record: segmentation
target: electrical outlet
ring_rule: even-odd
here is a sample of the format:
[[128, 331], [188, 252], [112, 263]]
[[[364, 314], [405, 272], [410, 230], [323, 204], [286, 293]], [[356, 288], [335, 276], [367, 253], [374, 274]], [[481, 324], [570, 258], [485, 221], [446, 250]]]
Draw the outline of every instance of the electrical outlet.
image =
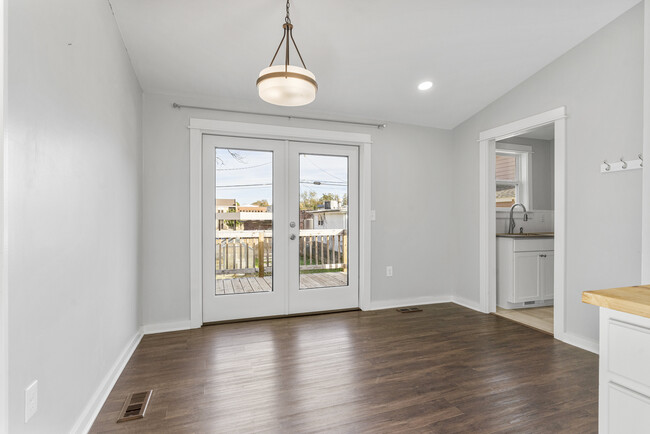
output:
[[25, 423], [27, 423], [37, 411], [37, 401], [38, 385], [38, 381], [33, 381], [25, 390]]
[[386, 276], [388, 277], [392, 277], [393, 275], [393, 267], [391, 266], [387, 266], [386, 269]]
[[370, 219], [371, 221], [375, 221], [376, 219], [376, 212], [375, 210], [371, 210], [370, 215]]

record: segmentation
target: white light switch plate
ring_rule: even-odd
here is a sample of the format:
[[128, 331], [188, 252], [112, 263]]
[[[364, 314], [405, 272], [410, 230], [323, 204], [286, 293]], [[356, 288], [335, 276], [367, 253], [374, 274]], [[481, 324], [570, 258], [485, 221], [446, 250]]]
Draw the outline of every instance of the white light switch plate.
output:
[[387, 266], [386, 269], [386, 276], [388, 277], [392, 277], [393, 275], [393, 267], [391, 266]]
[[38, 381], [34, 381], [33, 383], [28, 386], [25, 390], [25, 422], [26, 424], [37, 411], [37, 401], [38, 385]]
[[375, 221], [376, 219], [376, 212], [375, 210], [371, 210], [370, 215], [370, 219], [371, 221]]

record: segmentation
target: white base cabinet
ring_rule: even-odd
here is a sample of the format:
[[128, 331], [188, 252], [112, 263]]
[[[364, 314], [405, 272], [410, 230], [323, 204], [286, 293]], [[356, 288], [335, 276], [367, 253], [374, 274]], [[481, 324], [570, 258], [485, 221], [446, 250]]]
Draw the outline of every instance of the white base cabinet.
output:
[[517, 239], [502, 237], [497, 237], [497, 305], [506, 308], [513, 308], [551, 304], [554, 296], [554, 261], [553, 238], [527, 239]]
[[650, 319], [601, 307], [600, 312], [599, 411], [599, 433], [604, 434], [630, 434], [650, 432]]

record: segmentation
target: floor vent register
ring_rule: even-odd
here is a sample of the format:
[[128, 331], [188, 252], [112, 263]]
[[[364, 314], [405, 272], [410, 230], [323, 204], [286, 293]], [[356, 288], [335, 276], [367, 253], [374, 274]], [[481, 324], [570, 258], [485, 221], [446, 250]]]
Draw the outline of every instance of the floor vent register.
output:
[[137, 392], [129, 394], [124, 404], [117, 422], [124, 422], [144, 418], [153, 390], [150, 390], [145, 392]]

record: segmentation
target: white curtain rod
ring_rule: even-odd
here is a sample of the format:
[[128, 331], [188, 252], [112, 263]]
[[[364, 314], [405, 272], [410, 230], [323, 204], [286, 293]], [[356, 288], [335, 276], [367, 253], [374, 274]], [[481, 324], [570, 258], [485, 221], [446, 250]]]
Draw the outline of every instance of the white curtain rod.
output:
[[185, 105], [174, 102], [171, 107], [181, 110], [182, 108], [195, 109], [217, 111], [242, 114], [276, 117], [285, 118], [289, 120], [294, 119], [307, 120], [325, 122], [337, 123], [373, 127], [380, 129], [388, 127], [386, 123], [380, 124], [368, 123], [348, 121], [327, 119], [285, 115], [264, 113], [232, 110], [198, 106]]

